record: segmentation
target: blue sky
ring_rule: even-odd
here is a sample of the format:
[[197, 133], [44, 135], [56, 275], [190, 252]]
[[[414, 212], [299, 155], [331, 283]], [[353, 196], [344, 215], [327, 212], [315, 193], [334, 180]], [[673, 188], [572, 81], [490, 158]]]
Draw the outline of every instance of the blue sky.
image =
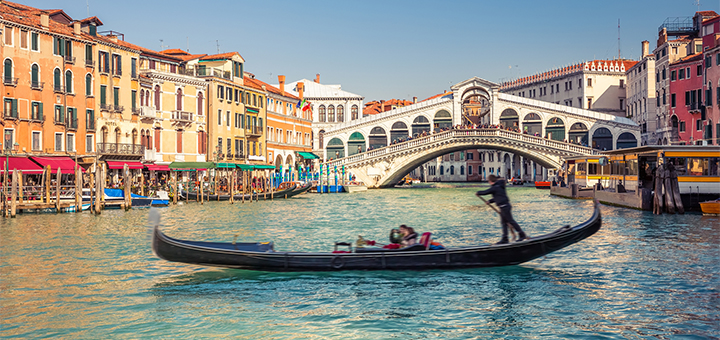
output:
[[[277, 75], [286, 75], [288, 83], [302, 78], [313, 79], [318, 72], [323, 84], [341, 84], [344, 90], [365, 96], [366, 100], [426, 98], [448, 89], [451, 85], [475, 76], [496, 82], [547, 70], [573, 63], [593, 59], [616, 58], [618, 53], [618, 18], [621, 25], [621, 54], [623, 58], [639, 59], [641, 40], [650, 40], [651, 51], [655, 46], [658, 28], [666, 18], [692, 16], [699, 8], [694, 0], [654, 0], [606, 1], [564, 0], [526, 1], [515, 0], [477, 1], [239, 1], [177, 1], [38, 0], [20, 3], [44, 9], [61, 8], [73, 18], [85, 18], [89, 14], [100, 18], [106, 24], [99, 30], [114, 30], [125, 34], [126, 41], [151, 49], [171, 48], [189, 49], [190, 53], [212, 53], [221, 52], [238, 51], [246, 60], [246, 70], [265, 82], [277, 84]], [[699, 9], [720, 12], [720, 0], [701, 1]]]

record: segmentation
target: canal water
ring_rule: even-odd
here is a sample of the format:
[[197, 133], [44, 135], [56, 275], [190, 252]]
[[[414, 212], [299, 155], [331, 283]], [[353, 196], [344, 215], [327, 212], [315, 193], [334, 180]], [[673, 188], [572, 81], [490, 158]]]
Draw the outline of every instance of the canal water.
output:
[[[603, 206], [603, 227], [595, 236], [563, 250], [519, 266], [458, 270], [396, 271], [361, 271], [318, 273], [277, 273], [211, 268], [166, 262], [155, 257], [150, 249], [147, 221], [148, 210], [104, 211], [99, 218], [88, 213], [29, 215], [0, 220], [0, 338], [153, 338], [342, 339], [427, 338], [452, 339], [483, 338], [716, 338], [720, 337], [720, 220], [695, 214], [655, 216], [646, 212]], [[201, 240], [231, 241], [236, 234], [239, 240], [275, 242], [275, 250], [329, 251], [335, 241], [354, 241], [359, 236], [385, 242], [390, 228], [406, 223], [421, 232], [429, 231], [444, 245], [472, 245], [496, 242], [500, 237], [499, 217], [472, 194], [479, 188], [464, 185], [459, 187], [372, 190], [354, 194], [307, 195], [287, 200], [246, 203], [209, 202], [203, 205], [192, 203], [161, 209], [163, 230], [173, 237]], [[554, 198], [539, 189], [510, 187], [515, 218], [530, 235], [544, 234], [566, 224], [577, 224], [591, 216], [592, 202]]]

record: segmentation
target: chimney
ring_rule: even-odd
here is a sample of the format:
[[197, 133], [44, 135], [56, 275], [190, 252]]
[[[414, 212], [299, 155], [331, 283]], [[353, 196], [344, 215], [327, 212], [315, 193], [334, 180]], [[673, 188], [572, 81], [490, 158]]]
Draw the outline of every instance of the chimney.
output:
[[73, 24], [74, 34], [76, 35], [80, 35], [81, 33], [81, 23], [77, 21], [76, 20]]
[[320, 74], [316, 74], [315, 82], [318, 83], [319, 83], [320, 78]]
[[280, 90], [283, 95], [285, 92], [285, 76], [283, 75], [278, 75], [279, 87]]
[[413, 104], [416, 104], [417, 102], [417, 97], [415, 97], [417, 96], [413, 97]]
[[40, 23], [42, 28], [44, 29], [48, 29], [49, 27], [49, 14], [46, 12], [41, 12], [40, 17]]
[[379, 101], [380, 105], [380, 112], [384, 112], [385, 111], [384, 108], [384, 102], [386, 101], [382, 100], [381, 100]]
[[298, 82], [297, 85], [300, 101], [304, 99], [304, 83], [302, 82]]
[[661, 31], [660, 30], [659, 35], [657, 43], [657, 47], [661, 46], [662, 45], [667, 42], [667, 30], [664, 26]]
[[642, 54], [641, 58], [643, 58], [648, 55], [649, 55], [649, 43], [646, 39], [645, 41], [642, 41]]

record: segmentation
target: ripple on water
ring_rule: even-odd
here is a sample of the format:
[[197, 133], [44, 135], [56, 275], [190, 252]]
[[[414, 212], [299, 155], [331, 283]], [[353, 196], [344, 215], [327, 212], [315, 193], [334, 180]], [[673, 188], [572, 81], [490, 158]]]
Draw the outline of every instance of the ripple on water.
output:
[[[155, 257], [149, 247], [146, 210], [106, 211], [99, 217], [88, 214], [28, 215], [0, 222], [0, 337], [123, 338], [191, 338], [204, 337], [267, 338], [514, 338], [629, 338], [720, 337], [719, 219], [693, 215], [663, 216], [612, 207], [601, 207], [605, 223], [599, 233], [577, 245], [520, 266], [463, 270], [371, 271], [324, 273], [277, 273], [207, 268], [166, 262]], [[369, 239], [385, 240], [389, 229], [405, 223], [421, 231], [431, 231], [438, 241], [452, 246], [495, 242], [499, 236], [499, 217], [474, 196], [475, 186], [437, 189], [376, 190], [348, 195], [306, 195], [297, 199], [229, 204], [225, 203], [187, 204], [161, 209], [164, 232], [179, 238], [230, 241], [236, 234], [240, 240], [273, 240], [278, 250], [329, 251], [334, 241], [351, 241], [362, 235]], [[531, 188], [509, 188], [515, 218], [531, 236], [545, 233], [567, 224], [577, 224], [590, 216], [592, 202], [558, 199]]]

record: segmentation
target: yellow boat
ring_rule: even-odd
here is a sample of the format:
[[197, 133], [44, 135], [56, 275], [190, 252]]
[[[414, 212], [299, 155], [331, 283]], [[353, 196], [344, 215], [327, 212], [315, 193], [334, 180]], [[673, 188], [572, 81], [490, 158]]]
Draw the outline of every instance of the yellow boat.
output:
[[718, 200], [702, 202], [700, 204], [702, 213], [708, 215], [720, 215], [720, 199], [716, 199]]

